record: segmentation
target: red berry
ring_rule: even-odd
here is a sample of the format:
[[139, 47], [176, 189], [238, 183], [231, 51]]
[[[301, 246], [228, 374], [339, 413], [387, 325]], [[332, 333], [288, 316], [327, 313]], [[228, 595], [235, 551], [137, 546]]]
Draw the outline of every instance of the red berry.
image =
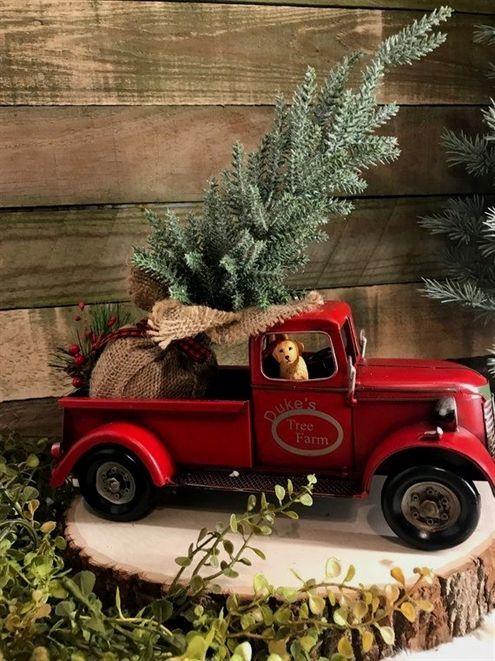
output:
[[78, 306], [81, 311], [84, 310], [86, 304], [85, 303], [81, 301], [82, 302], [79, 302]]
[[74, 318], [75, 321], [79, 321], [81, 320], [81, 316], [79, 315], [75, 315]]
[[78, 388], [82, 387], [84, 382], [82, 378], [78, 376], [77, 376], [72, 379], [72, 385], [76, 388]]
[[80, 349], [79, 345], [74, 343], [74, 344], [69, 345], [68, 350], [69, 354], [73, 355], [74, 356], [80, 353]]
[[114, 326], [117, 322], [117, 317], [115, 316], [111, 316], [113, 317], [110, 317], [107, 323], [108, 327], [110, 327]]
[[74, 361], [75, 365], [80, 366], [84, 365], [86, 361], [86, 360], [85, 356], [79, 354], [74, 357]]

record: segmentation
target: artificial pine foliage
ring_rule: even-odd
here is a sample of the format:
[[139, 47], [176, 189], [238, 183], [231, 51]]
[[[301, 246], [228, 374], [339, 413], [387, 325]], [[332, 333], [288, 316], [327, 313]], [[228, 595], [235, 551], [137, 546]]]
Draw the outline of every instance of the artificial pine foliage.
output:
[[137, 267], [168, 287], [170, 296], [184, 303], [201, 304], [224, 310], [237, 310], [254, 305], [262, 308], [286, 302], [297, 294], [286, 283], [286, 277], [304, 268], [308, 260], [306, 249], [310, 242], [326, 240], [328, 234], [322, 229], [330, 217], [350, 214], [353, 203], [341, 196], [358, 196], [366, 187], [363, 171], [375, 165], [390, 162], [398, 158], [400, 151], [395, 137], [373, 134], [399, 111], [396, 103], [377, 105], [376, 94], [387, 69], [420, 59], [443, 43], [446, 37], [433, 29], [451, 15], [450, 8], [442, 7], [385, 40], [362, 71], [360, 84], [354, 89], [349, 88], [349, 76], [359, 60], [359, 52], [347, 56], [333, 68], [319, 89], [313, 68], [308, 69], [290, 104], [281, 95], [276, 99], [273, 125], [254, 152], [246, 155], [241, 144], [234, 144], [231, 167], [209, 182], [201, 215], [191, 214], [184, 223], [170, 210], [162, 219], [149, 209], [146, 214], [151, 226], [148, 248], [135, 250], [133, 261]]
[[[444, 261], [448, 270], [448, 278], [441, 281], [426, 278], [425, 292], [431, 297], [446, 303], [457, 303], [489, 314], [495, 312], [495, 208], [489, 206], [480, 195], [467, 198], [451, 198], [440, 213], [421, 219], [420, 223], [433, 234], [441, 235], [444, 239]], [[443, 140], [447, 151], [449, 165], [463, 165], [469, 174], [474, 176], [495, 175], [495, 103], [492, 99], [490, 106], [482, 112], [486, 129], [486, 134], [470, 136], [464, 133], [446, 132]], [[495, 46], [495, 27], [482, 26], [475, 32], [475, 42]], [[488, 76], [495, 81], [495, 68], [492, 64]], [[491, 358], [491, 371], [495, 374], [495, 360]]]
[[50, 366], [65, 373], [70, 376], [74, 387], [79, 390], [88, 390], [93, 369], [105, 346], [119, 335], [119, 330], [130, 322], [130, 315], [122, 311], [119, 304], [108, 304], [92, 305], [89, 309], [84, 302], [79, 302], [74, 319], [77, 324], [74, 333], [72, 343], [57, 348]]

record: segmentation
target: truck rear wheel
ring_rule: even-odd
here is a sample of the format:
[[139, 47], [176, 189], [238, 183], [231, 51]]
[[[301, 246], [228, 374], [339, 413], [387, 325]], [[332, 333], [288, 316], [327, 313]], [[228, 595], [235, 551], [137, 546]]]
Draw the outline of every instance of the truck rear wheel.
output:
[[478, 523], [480, 515], [480, 501], [479, 494], [473, 483], [460, 477], [451, 471], [438, 467], [421, 465], [416, 467], [412, 467], [388, 477], [382, 489], [382, 510], [388, 524], [397, 535], [408, 544], [423, 550], [438, 550], [453, 547], [463, 542], [472, 534]]
[[97, 449], [87, 455], [79, 462], [75, 472], [79, 482], [80, 490], [86, 502], [97, 514], [113, 520], [122, 521], [132, 521], [143, 517], [153, 508], [154, 500], [154, 488], [147, 470], [139, 460], [130, 453], [120, 449], [107, 447]]

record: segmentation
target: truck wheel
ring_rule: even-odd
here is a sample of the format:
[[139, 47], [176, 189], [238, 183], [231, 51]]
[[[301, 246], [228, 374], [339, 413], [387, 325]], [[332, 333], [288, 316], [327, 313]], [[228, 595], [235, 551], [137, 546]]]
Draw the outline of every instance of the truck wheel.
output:
[[148, 472], [141, 462], [130, 453], [114, 448], [99, 448], [87, 455], [79, 462], [75, 472], [79, 482], [80, 490], [86, 502], [97, 514], [116, 521], [130, 521], [138, 519], [144, 516], [153, 508], [155, 491]]
[[423, 465], [409, 468], [387, 478], [382, 490], [382, 510], [388, 524], [397, 535], [408, 544], [423, 550], [438, 550], [453, 547], [464, 541], [472, 534], [478, 523], [480, 515], [480, 501], [479, 494], [473, 483], [460, 477], [451, 471], [436, 467]]

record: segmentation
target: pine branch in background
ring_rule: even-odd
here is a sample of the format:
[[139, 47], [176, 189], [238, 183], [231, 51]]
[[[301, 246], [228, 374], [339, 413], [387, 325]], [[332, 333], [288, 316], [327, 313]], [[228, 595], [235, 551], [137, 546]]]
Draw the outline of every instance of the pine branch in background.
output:
[[477, 176], [482, 176], [494, 170], [495, 166], [495, 145], [492, 146], [487, 140], [490, 134], [470, 136], [461, 131], [457, 134], [448, 130], [443, 137], [443, 143], [447, 153], [447, 160], [450, 166], [462, 165], [470, 175]]
[[362, 72], [360, 83], [354, 90], [349, 87], [349, 77], [358, 62], [359, 54], [350, 54], [331, 70], [321, 86], [317, 85], [315, 70], [309, 67], [289, 106], [281, 95], [276, 100], [274, 122], [256, 150], [246, 156], [242, 144], [233, 145], [231, 167], [209, 182], [201, 215], [192, 215], [183, 223], [169, 210], [162, 219], [148, 210], [151, 231], [147, 248], [135, 250], [133, 261], [136, 266], [169, 287], [170, 295], [184, 303], [202, 304], [225, 310], [237, 310], [253, 305], [265, 308], [271, 304], [283, 303], [298, 294], [285, 284], [287, 276], [302, 270], [308, 260], [306, 249], [311, 242], [325, 240], [327, 235], [323, 228], [330, 218], [349, 214], [354, 205], [341, 197], [361, 194], [367, 185], [362, 173], [368, 168], [398, 159], [400, 151], [395, 137], [374, 135], [375, 130], [386, 124], [398, 111], [397, 104], [377, 105], [376, 96], [386, 70], [421, 59], [444, 42], [446, 35], [434, 29], [451, 15], [451, 9], [443, 7], [420, 19], [384, 41]]
[[[441, 213], [421, 219], [420, 224], [434, 234], [441, 234], [445, 240], [443, 258], [449, 277], [444, 281], [425, 279], [425, 290], [428, 296], [446, 303], [456, 303], [481, 312], [492, 320], [495, 312], [495, 209], [488, 206], [482, 197], [475, 196], [468, 198], [451, 198]], [[471, 176], [495, 175], [495, 103], [492, 99], [490, 107], [482, 111], [486, 134], [470, 136], [464, 133], [446, 132], [443, 137], [449, 165], [464, 167]], [[478, 26], [474, 38], [475, 42], [493, 46], [495, 42], [495, 28], [490, 26]], [[495, 359], [489, 359], [492, 373], [495, 374]]]

